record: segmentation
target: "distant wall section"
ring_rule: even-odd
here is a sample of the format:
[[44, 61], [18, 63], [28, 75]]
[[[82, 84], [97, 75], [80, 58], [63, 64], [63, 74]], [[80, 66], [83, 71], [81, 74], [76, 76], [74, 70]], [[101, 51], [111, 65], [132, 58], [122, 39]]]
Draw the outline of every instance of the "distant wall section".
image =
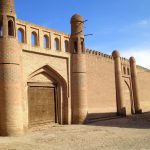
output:
[[140, 104], [143, 111], [143, 112], [147, 112], [150, 111], [150, 70], [146, 69], [147, 68], [143, 68], [139, 66], [137, 68], [137, 73], [139, 84], [139, 88], [140, 94], [139, 92], [140, 100]]
[[116, 112], [116, 97], [115, 82], [114, 63], [113, 58], [110, 56], [99, 52], [91, 51], [87, 50], [86, 65], [87, 63], [87, 74], [88, 96], [88, 112], [91, 113], [105, 113]]

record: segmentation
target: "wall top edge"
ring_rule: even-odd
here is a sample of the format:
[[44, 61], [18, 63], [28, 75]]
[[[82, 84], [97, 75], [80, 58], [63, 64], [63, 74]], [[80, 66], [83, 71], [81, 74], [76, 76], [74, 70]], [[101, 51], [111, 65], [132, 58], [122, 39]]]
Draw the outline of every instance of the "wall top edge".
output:
[[69, 38], [70, 36], [70, 34], [66, 33], [56, 30], [46, 27], [32, 23], [22, 20], [18, 19], [16, 21], [17, 24], [22, 25], [29, 25], [36, 28], [48, 31], [53, 32], [57, 34], [59, 34], [65, 36]]
[[[106, 58], [113, 59], [113, 56], [111, 55], [109, 55], [100, 51], [90, 49], [86, 49], [86, 53], [99, 56]], [[122, 63], [126, 63], [124, 62], [129, 63], [129, 59], [128, 59], [124, 57], [120, 57]]]

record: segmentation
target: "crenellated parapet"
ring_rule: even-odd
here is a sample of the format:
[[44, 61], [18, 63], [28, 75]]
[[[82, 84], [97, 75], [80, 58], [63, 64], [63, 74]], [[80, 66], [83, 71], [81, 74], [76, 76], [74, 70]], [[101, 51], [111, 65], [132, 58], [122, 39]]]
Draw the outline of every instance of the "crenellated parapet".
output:
[[103, 57], [105, 60], [105, 58], [108, 59], [113, 60], [113, 57], [110, 55], [103, 53], [99, 51], [88, 49], [86, 49], [86, 53], [90, 55], [93, 55]]
[[[113, 62], [114, 60], [112, 55], [109, 55], [99, 51], [88, 49], [86, 49], [86, 54], [93, 56], [96, 56], [97, 58], [101, 58], [105, 61]], [[123, 76], [130, 76], [130, 64], [129, 59], [122, 57], [120, 57], [120, 61], [121, 65], [122, 73]]]
[[129, 59], [122, 57], [120, 57], [121, 61], [121, 63], [128, 64], [129, 63]]

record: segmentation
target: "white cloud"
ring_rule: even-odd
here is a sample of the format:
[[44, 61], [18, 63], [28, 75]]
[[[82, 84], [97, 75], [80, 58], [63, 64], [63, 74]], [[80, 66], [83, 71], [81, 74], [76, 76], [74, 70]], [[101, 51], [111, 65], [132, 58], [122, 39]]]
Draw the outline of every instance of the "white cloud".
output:
[[130, 32], [132, 33], [133, 32], [138, 32], [136, 31], [141, 32], [146, 32], [142, 30], [145, 29], [149, 29], [150, 25], [150, 19], [148, 18], [146, 19], [141, 20], [143, 19], [139, 20], [138, 20], [134, 22], [132, 22], [121, 27], [116, 30], [119, 32], [127, 32], [125, 33]]
[[138, 22], [138, 25], [142, 26], [146, 26], [150, 24], [150, 20], [142, 20]]
[[150, 49], [131, 49], [133, 48], [122, 51], [122, 56], [128, 58], [132, 56], [135, 57], [136, 60], [138, 65], [142, 66], [146, 68], [150, 69]]

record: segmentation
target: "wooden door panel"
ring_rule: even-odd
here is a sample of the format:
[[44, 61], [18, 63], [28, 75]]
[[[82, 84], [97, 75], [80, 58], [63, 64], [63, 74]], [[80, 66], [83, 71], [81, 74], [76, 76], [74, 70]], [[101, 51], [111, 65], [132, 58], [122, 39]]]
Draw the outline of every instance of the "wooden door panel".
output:
[[46, 87], [29, 87], [29, 92], [28, 90], [29, 98], [29, 121], [31, 125], [33, 124], [37, 124], [49, 122], [55, 122], [55, 105], [54, 92], [54, 88]]

